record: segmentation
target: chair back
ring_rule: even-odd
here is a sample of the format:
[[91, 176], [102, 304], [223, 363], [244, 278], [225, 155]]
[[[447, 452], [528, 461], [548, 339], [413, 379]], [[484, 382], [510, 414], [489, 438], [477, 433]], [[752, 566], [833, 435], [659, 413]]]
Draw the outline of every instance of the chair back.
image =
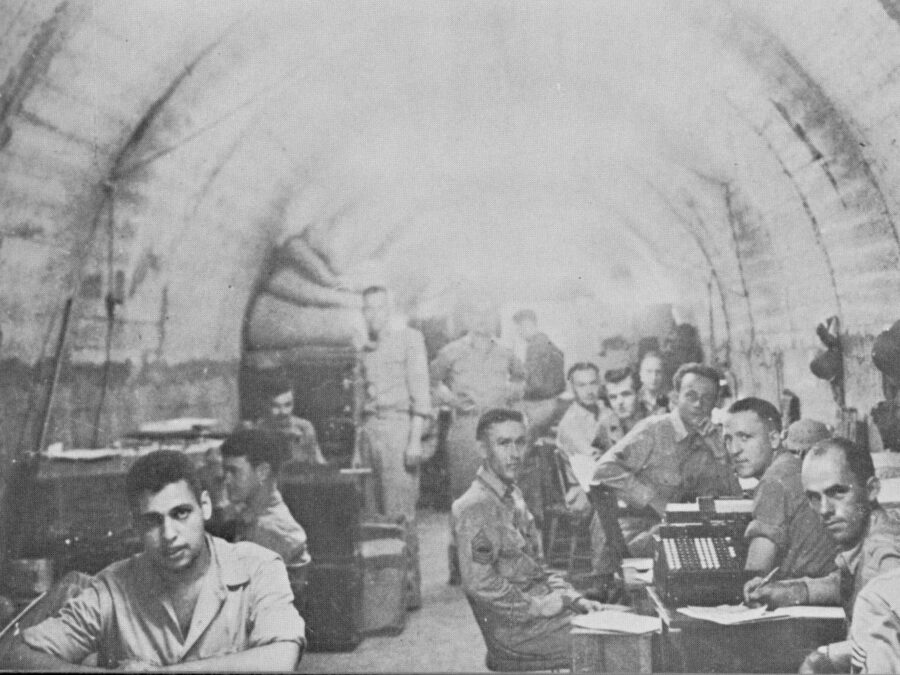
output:
[[522, 654], [514, 652], [501, 644], [494, 637], [493, 619], [490, 613], [482, 610], [479, 606], [479, 602], [467, 593], [465, 595], [484, 639], [487, 650], [485, 662], [488, 670], [498, 672], [530, 672], [567, 669], [571, 669], [571, 654], [564, 657], [548, 657]]

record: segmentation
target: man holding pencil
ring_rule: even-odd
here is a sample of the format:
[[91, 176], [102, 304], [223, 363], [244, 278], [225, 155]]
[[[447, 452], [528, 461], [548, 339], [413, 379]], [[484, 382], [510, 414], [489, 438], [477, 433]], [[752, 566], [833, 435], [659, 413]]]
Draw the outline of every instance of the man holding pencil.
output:
[[[764, 583], [760, 576], [748, 582], [743, 589], [747, 602], [766, 604], [772, 607], [807, 604], [814, 605], [843, 605], [848, 619], [854, 627], [854, 632], [869, 632], [872, 626], [858, 626], [853, 615], [853, 605], [858, 595], [874, 577], [900, 568], [900, 522], [892, 518], [877, 502], [879, 485], [870, 453], [847, 439], [833, 438], [814, 444], [803, 460], [801, 478], [807, 500], [823, 521], [828, 535], [841, 550], [836, 559], [837, 569], [825, 576], [796, 578]], [[823, 646], [808, 656], [800, 669], [801, 673], [851, 672], [851, 642], [844, 641]]]
[[801, 482], [801, 459], [781, 446], [781, 417], [774, 405], [760, 398], [749, 397], [737, 401], [731, 406], [724, 427], [724, 442], [736, 472], [740, 478], [759, 478], [759, 483], [754, 493], [753, 518], [744, 535], [749, 545], [745, 569], [761, 576], [774, 571], [769, 581], [775, 578], [822, 577], [835, 570], [836, 546], [827, 535], [822, 521], [808, 504]]

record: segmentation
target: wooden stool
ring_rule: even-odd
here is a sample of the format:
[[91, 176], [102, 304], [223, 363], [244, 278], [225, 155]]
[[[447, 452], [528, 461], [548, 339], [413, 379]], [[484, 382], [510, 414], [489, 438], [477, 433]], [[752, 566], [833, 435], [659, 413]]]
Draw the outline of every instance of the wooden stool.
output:
[[652, 673], [652, 634], [637, 635], [614, 633], [604, 633], [577, 628], [571, 630], [572, 652], [572, 672], [609, 672]]

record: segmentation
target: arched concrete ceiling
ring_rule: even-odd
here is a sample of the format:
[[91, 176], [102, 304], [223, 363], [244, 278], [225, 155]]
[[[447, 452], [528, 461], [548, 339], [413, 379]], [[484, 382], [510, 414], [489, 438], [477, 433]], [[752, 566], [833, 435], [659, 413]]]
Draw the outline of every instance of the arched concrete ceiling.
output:
[[[624, 2], [393, 2], [351, 3], [101, 0], [68, 3], [0, 1], [1, 140], [3, 327], [8, 351], [32, 363], [65, 291], [91, 272], [105, 276], [111, 240], [113, 268], [124, 271], [127, 293], [114, 343], [118, 359], [235, 359], [243, 313], [268, 250], [298, 233], [352, 286], [380, 277], [435, 306], [489, 287], [501, 299], [548, 300], [585, 286], [627, 304], [665, 300], [687, 307], [701, 324], [711, 312], [718, 339], [749, 363], [773, 349], [812, 349], [814, 323], [836, 313], [849, 331], [868, 335], [880, 327], [899, 288], [897, 215], [900, 34], [893, 0]], [[85, 303], [76, 343], [85, 359], [101, 353], [102, 299]]]

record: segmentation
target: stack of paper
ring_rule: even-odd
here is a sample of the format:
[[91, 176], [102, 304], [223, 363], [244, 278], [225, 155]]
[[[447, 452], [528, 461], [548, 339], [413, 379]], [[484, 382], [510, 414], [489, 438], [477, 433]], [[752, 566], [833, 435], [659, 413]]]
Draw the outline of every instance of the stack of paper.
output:
[[737, 605], [721, 605], [714, 607], [690, 606], [682, 608], [678, 608], [678, 612], [690, 617], [708, 621], [727, 626], [779, 619], [789, 618], [790, 614], [780, 609], [770, 611], [765, 607], [750, 608], [742, 604]]
[[577, 616], [572, 619], [572, 626], [597, 632], [607, 633], [640, 635], [649, 633], [660, 632], [662, 628], [662, 621], [657, 617], [649, 617], [621, 611], [598, 611]]

